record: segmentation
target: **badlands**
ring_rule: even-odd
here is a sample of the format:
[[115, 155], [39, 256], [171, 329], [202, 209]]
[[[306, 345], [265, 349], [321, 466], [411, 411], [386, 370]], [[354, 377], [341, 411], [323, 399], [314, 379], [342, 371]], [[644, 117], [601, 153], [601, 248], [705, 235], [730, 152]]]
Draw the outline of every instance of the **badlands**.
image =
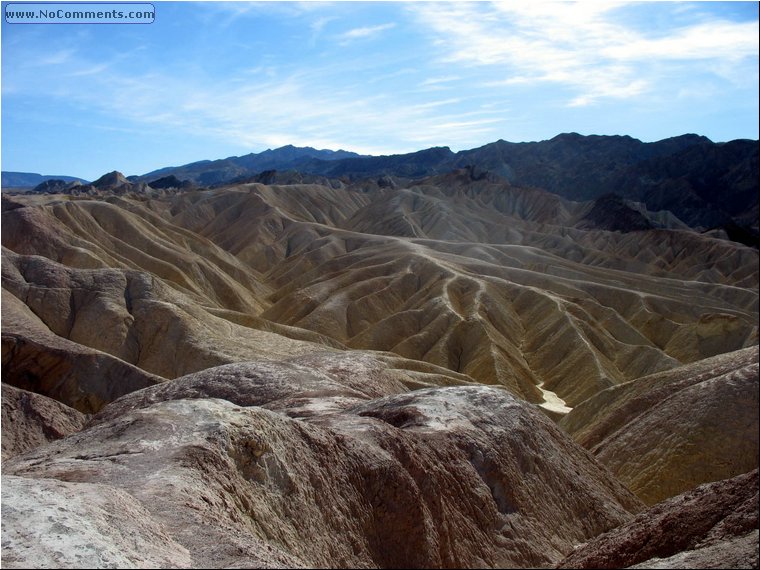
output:
[[615, 195], [563, 197], [540, 187], [515, 185], [499, 173], [455, 164], [451, 169], [417, 178], [391, 174], [357, 177], [280, 172], [209, 186], [167, 177], [151, 182], [111, 173], [92, 184], [49, 184], [35, 192], [2, 194], [2, 565], [7, 568], [281, 568], [285, 567], [758, 568], [758, 249], [697, 222]]

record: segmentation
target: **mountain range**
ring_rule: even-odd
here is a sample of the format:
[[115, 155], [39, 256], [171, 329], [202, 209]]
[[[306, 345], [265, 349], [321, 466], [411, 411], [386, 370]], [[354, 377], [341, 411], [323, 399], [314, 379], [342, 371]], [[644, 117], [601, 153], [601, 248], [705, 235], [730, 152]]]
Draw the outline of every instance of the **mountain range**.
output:
[[42, 175], [34, 173], [7, 171], [2, 171], [1, 185], [4, 190], [10, 188], [33, 188], [46, 181], [51, 180], [62, 180], [68, 183], [77, 181], [81, 183], [88, 183], [83, 179], [71, 176], [53, 175]]
[[217, 160], [204, 160], [177, 167], [168, 167], [153, 171], [135, 179], [148, 182], [169, 175], [173, 175], [180, 179], [188, 179], [200, 185], [208, 185], [227, 182], [242, 176], [251, 176], [267, 170], [296, 170], [304, 172], [311, 172], [307, 165], [314, 161], [320, 163], [328, 163], [353, 158], [363, 158], [359, 154], [342, 150], [335, 151], [323, 149], [319, 150], [309, 147], [298, 147], [287, 145], [273, 150], [269, 149], [259, 153], [251, 153], [239, 157], [235, 156]]
[[750, 238], [757, 225], [757, 140], [719, 144], [691, 135], [649, 144], [626, 137], [586, 137], [570, 134], [539, 143], [497, 143], [457, 154], [444, 147], [390, 157], [339, 156], [289, 147], [256, 155], [166, 169], [138, 178], [111, 171], [89, 184], [47, 180], [33, 192], [2, 193], [2, 554], [4, 567], [269, 567], [756, 568], [758, 564], [758, 452], [760, 425], [758, 356], [760, 257]]
[[588, 200], [612, 193], [627, 199], [645, 203], [650, 210], [668, 210], [688, 224], [705, 228], [735, 223], [740, 226], [757, 228], [758, 160], [758, 142], [746, 140], [717, 143], [699, 135], [685, 135], [651, 143], [645, 143], [627, 136], [584, 136], [568, 132], [545, 142], [511, 143], [502, 140], [474, 149], [454, 153], [447, 147], [439, 147], [408, 154], [373, 157], [353, 155], [340, 151], [335, 153], [290, 147], [216, 161], [204, 161], [148, 173], [135, 179], [147, 182], [169, 174], [203, 185], [226, 183], [257, 175], [266, 170], [294, 170], [300, 173], [350, 180], [388, 176], [414, 179], [442, 173], [467, 166], [497, 175], [516, 186], [540, 188], [572, 200]]
[[[626, 136], [589, 136], [567, 133], [542, 142], [512, 143], [501, 140], [478, 148], [454, 153], [447, 147], [436, 147], [412, 153], [388, 156], [362, 156], [355, 153], [288, 146], [262, 152], [218, 160], [204, 160], [177, 167], [166, 167], [143, 175], [127, 177], [130, 182], [169, 184], [172, 176], [185, 185], [209, 186], [251, 181], [317, 182], [334, 186], [372, 177], [386, 184], [401, 183], [466, 167], [471, 169], [475, 176], [497, 176], [515, 186], [542, 189], [574, 201], [587, 201], [614, 194], [630, 202], [642, 203], [650, 211], [667, 211], [690, 227], [701, 230], [721, 228], [733, 239], [754, 245], [758, 244], [758, 169], [759, 141], [739, 140], [715, 144], [705, 137], [691, 134], [648, 143]], [[10, 180], [16, 185], [37, 175], [20, 176], [16, 173], [5, 173], [3, 185]], [[71, 177], [60, 177], [70, 183]]]

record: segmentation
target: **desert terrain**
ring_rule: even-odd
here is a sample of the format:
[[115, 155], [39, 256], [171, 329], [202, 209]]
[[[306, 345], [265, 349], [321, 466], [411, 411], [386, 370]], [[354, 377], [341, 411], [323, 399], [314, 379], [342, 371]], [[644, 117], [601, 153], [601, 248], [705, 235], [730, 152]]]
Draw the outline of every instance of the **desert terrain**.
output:
[[502, 141], [468, 154], [440, 151], [380, 159], [343, 155], [322, 161], [289, 151], [287, 162], [226, 161], [128, 178], [115, 171], [90, 184], [48, 181], [33, 191], [2, 193], [2, 565], [7, 568], [484, 567], [541, 568], [758, 568], [758, 354], [757, 141], [719, 146], [694, 136], [638, 147], [630, 138], [563, 136], [542, 147], [511, 147]]

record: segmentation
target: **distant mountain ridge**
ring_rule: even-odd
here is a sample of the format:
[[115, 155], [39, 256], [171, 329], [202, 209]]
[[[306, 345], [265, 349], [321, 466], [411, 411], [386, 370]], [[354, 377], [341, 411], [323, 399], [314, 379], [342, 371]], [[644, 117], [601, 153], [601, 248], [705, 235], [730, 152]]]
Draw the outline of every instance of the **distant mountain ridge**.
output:
[[[167, 167], [139, 176], [130, 176], [118, 185], [124, 192], [134, 190], [133, 184], [162, 188], [214, 187], [255, 182], [267, 184], [317, 183], [335, 188], [363, 180], [377, 182], [378, 187], [395, 186], [395, 181], [412, 181], [468, 168], [472, 177], [497, 177], [516, 187], [541, 189], [573, 201], [601, 200], [589, 221], [593, 226], [608, 225], [609, 229], [645, 227], [648, 223], [610, 196], [616, 195], [627, 203], [638, 203], [650, 212], [668, 212], [691, 228], [699, 231], [716, 230], [730, 239], [756, 247], [760, 240], [758, 197], [760, 193], [760, 166], [758, 141], [740, 139], [724, 143], [715, 143], [702, 135], [688, 134], [649, 143], [627, 136], [581, 135], [577, 133], [564, 133], [546, 141], [514, 143], [501, 140], [473, 149], [454, 152], [447, 146], [429, 148], [411, 153], [382, 156], [367, 156], [343, 150], [336, 151], [289, 145], [279, 148], [216, 160], [204, 160], [176, 167]], [[7, 179], [3, 172], [3, 187], [28, 186], [30, 179]], [[104, 190], [94, 183], [94, 189], [82, 188], [77, 192]], [[611, 220], [623, 211], [626, 220]], [[67, 181], [73, 177], [56, 177]], [[45, 191], [56, 193], [55, 187]]]
[[625, 199], [643, 203], [652, 211], [668, 210], [692, 227], [705, 229], [735, 225], [757, 231], [759, 183], [758, 141], [740, 139], [724, 143], [715, 143], [706, 137], [695, 134], [687, 134], [649, 143], [627, 136], [581, 135], [577, 133], [564, 133], [546, 141], [514, 143], [501, 140], [473, 149], [454, 152], [448, 147], [435, 147], [411, 153], [385, 156], [363, 156], [345, 151], [331, 151], [289, 146], [254, 154], [211, 161], [201, 161], [178, 167], [161, 169], [136, 178], [146, 183], [169, 174], [202, 185], [216, 185], [253, 178], [265, 171], [278, 170], [352, 181], [364, 178], [395, 177], [414, 179], [450, 172], [458, 168], [469, 167], [480, 173], [488, 172], [500, 176], [515, 186], [540, 188], [571, 200], [582, 201], [595, 199], [614, 193]]
[[343, 150], [334, 151], [325, 149], [319, 150], [309, 147], [296, 147], [292, 145], [287, 145], [276, 149], [268, 149], [260, 153], [252, 153], [241, 156], [234, 156], [216, 160], [203, 160], [176, 167], [167, 167], [159, 169], [138, 177], [139, 181], [149, 182], [162, 177], [173, 175], [180, 179], [189, 180], [201, 185], [208, 185], [226, 182], [238, 177], [251, 176], [269, 170], [297, 170], [305, 172], [311, 172], [305, 168], [313, 160], [321, 162], [331, 162], [346, 159], [363, 157], [356, 153]]
[[289, 145], [272, 150], [214, 160], [203, 160], [176, 167], [165, 167], [137, 177], [141, 181], [149, 181], [170, 174], [202, 184], [214, 184], [228, 181], [235, 177], [256, 175], [266, 170], [296, 170], [303, 173], [354, 179], [387, 175], [413, 177], [423, 177], [442, 173], [466, 166], [473, 166], [496, 173], [514, 184], [541, 187], [557, 193], [558, 186], [567, 182], [556, 178], [560, 175], [592, 183], [587, 190], [578, 192], [576, 199], [589, 199], [607, 192], [599, 192], [600, 183], [596, 165], [602, 164], [607, 170], [615, 170], [651, 159], [674, 154], [696, 145], [719, 146], [726, 143], [714, 143], [704, 136], [688, 134], [651, 143], [645, 143], [629, 136], [582, 135], [575, 133], [562, 133], [546, 141], [517, 143], [500, 140], [472, 149], [454, 152], [448, 146], [434, 147], [404, 154], [368, 156], [342, 150], [334, 151]]
[[62, 180], [67, 183], [77, 181], [84, 183], [89, 182], [81, 178], [71, 176], [51, 175], [43, 175], [36, 173], [9, 171], [2, 171], [1, 178], [1, 184], [3, 188], [33, 188], [44, 182], [51, 180]]

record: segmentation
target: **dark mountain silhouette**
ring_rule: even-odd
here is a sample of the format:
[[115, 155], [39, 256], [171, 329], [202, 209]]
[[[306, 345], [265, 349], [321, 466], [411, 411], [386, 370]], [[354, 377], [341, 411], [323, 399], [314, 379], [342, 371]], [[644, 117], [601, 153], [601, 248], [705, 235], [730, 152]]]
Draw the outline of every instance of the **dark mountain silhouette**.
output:
[[594, 201], [592, 208], [582, 220], [581, 227], [586, 227], [611, 231], [626, 232], [653, 229], [653, 224], [643, 214], [630, 206], [619, 196], [615, 194], [607, 194]]
[[453, 159], [456, 155], [447, 147], [434, 147], [412, 153], [386, 156], [353, 158], [342, 160], [332, 164], [318, 163], [314, 160], [311, 164], [315, 170], [324, 170], [317, 173], [335, 177], [362, 178], [389, 175], [413, 178], [423, 177], [450, 171], [454, 166]]
[[741, 225], [758, 226], [758, 141], [736, 140], [723, 144], [704, 142], [689, 146], [669, 155], [662, 155], [640, 162], [618, 178], [617, 185], [619, 193], [646, 202], [652, 209], [669, 210], [688, 223], [705, 227], [730, 225], [733, 218]]
[[[171, 188], [184, 189], [189, 189], [195, 186], [193, 183], [187, 180], [181, 180], [172, 174], [155, 180], [150, 183], [151, 188], [158, 189], [167, 189]], [[129, 180], [134, 177], [128, 177]]]
[[695, 135], [685, 135], [652, 143], [645, 143], [628, 136], [583, 136], [576, 133], [563, 133], [547, 141], [522, 143], [509, 143], [501, 140], [476, 149], [458, 153], [457, 164], [471, 164], [497, 172], [511, 182], [518, 185], [539, 187], [573, 200], [589, 200], [611, 192], [616, 192], [620, 177], [631, 167], [647, 159], [669, 155], [698, 144], [713, 144], [707, 138]]
[[201, 185], [208, 185], [230, 181], [234, 179], [254, 175], [267, 170], [298, 170], [304, 172], [313, 172], [305, 166], [313, 160], [330, 163], [338, 160], [358, 158], [359, 154], [342, 150], [335, 151], [329, 150], [319, 150], [309, 147], [296, 147], [291, 144], [277, 149], [269, 149], [260, 153], [252, 153], [238, 157], [234, 156], [218, 160], [205, 160], [191, 163], [183, 166], [162, 168], [139, 177], [140, 181], [150, 182], [157, 179], [171, 174], [180, 179], [187, 179]]
[[[563, 133], [547, 141], [516, 143], [500, 140], [475, 149], [453, 152], [447, 147], [435, 147], [411, 153], [385, 156], [362, 156], [344, 151], [330, 151], [288, 146], [260, 153], [211, 161], [200, 161], [180, 167], [161, 169], [138, 178], [142, 181], [150, 181], [169, 174], [203, 185], [216, 185], [247, 180], [253, 181], [265, 171], [290, 171], [286, 179], [295, 180], [298, 176], [291, 172], [347, 182], [388, 177], [416, 179], [469, 167], [481, 175], [496, 175], [517, 186], [543, 189], [574, 201], [594, 200], [614, 193], [624, 199], [643, 203], [649, 211], [669, 211], [691, 227], [702, 231], [716, 228], [728, 235], [740, 236], [743, 243], [756, 243], [758, 231], [758, 141], [744, 140], [716, 144], [703, 136], [688, 134], [648, 143], [626, 136], [581, 135], [577, 133]], [[626, 215], [637, 217], [632, 209]]]

